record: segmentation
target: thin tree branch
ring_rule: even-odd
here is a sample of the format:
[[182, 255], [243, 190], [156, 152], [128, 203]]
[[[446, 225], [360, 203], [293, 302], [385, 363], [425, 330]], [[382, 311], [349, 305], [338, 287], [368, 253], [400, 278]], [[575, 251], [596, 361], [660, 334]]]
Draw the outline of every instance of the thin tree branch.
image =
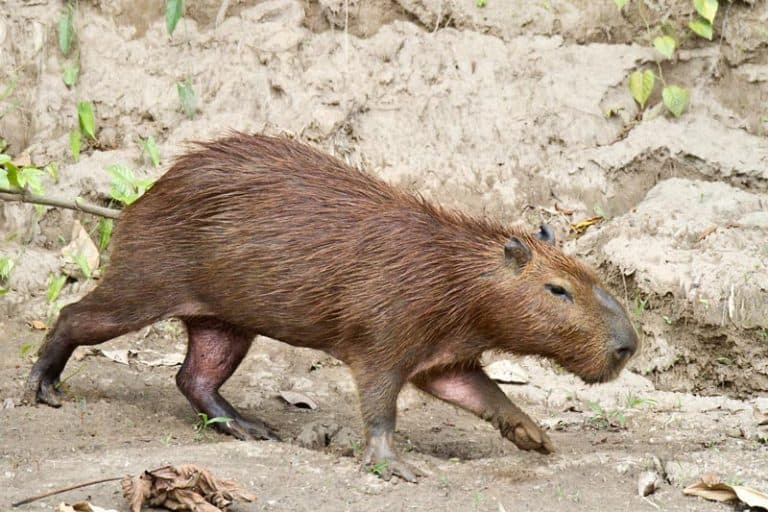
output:
[[0, 188], [0, 200], [45, 205], [81, 211], [102, 217], [117, 219], [122, 211], [118, 210], [94, 205], [87, 203], [80, 198], [76, 198], [71, 200], [47, 196], [41, 196], [32, 194], [27, 190], [15, 190]]
[[102, 483], [121, 480], [124, 477], [116, 477], [103, 479], [86, 482], [57, 489], [10, 504], [13, 508], [36, 501], [41, 499], [73, 490]]

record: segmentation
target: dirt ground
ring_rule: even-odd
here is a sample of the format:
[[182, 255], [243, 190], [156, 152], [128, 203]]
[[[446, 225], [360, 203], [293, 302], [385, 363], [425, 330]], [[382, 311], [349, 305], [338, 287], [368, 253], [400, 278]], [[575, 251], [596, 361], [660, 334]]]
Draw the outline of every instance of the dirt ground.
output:
[[[360, 469], [361, 426], [353, 382], [346, 368], [325, 354], [260, 338], [222, 393], [246, 414], [263, 418], [279, 431], [285, 442], [237, 442], [211, 431], [196, 431], [194, 413], [174, 386], [175, 364], [185, 351], [185, 334], [175, 321], [163, 322], [96, 348], [106, 352], [79, 349], [65, 371], [65, 401], [61, 409], [22, 406], [23, 384], [53, 309], [45, 298], [49, 276], [63, 268], [61, 253], [77, 218], [96, 237], [95, 218], [66, 210], [0, 203], [0, 255], [16, 262], [0, 306], [0, 510], [9, 510], [11, 502], [55, 488], [92, 479], [129, 474], [167, 464], [197, 463], [244, 484], [259, 500], [235, 510], [730, 510], [735, 507], [683, 495], [682, 489], [710, 470], [729, 482], [768, 490], [768, 386], [768, 2], [733, 2], [717, 16], [715, 42], [685, 39], [675, 61], [661, 64], [666, 80], [691, 89], [691, 108], [678, 120], [662, 113], [658, 89], [642, 114], [627, 91], [627, 76], [636, 69], [657, 68], [635, 0], [620, 13], [613, 1], [570, 0], [539, 2], [489, 0], [483, 9], [472, 0], [306, 0], [232, 1], [222, 13], [220, 0], [190, 1], [172, 39], [167, 36], [160, 1], [82, 0], [75, 17], [81, 77], [74, 88], [64, 86], [55, 29], [61, 2], [9, 0], [0, 4], [0, 90], [10, 91], [0, 106], [0, 133], [12, 156], [26, 155], [38, 166], [56, 162], [60, 178], [44, 183], [48, 194], [105, 203], [111, 183], [105, 166], [122, 162], [142, 176], [157, 177], [186, 140], [217, 136], [230, 128], [271, 133], [287, 132], [396, 183], [452, 206], [513, 222], [551, 222], [566, 239], [565, 249], [590, 261], [626, 303], [643, 337], [644, 350], [616, 382], [589, 387], [542, 360], [489, 353], [488, 361], [509, 360], [519, 365], [527, 383], [502, 385], [511, 398], [546, 427], [558, 451], [550, 457], [519, 451], [481, 420], [407, 388], [400, 397], [397, 441], [407, 459], [427, 474], [417, 485], [383, 480]], [[21, 510], [53, 509], [59, 502], [89, 498], [100, 507], [128, 510], [115, 482], [44, 499]], [[99, 144], [85, 144], [78, 163], [69, 154], [68, 132], [77, 126], [75, 103], [93, 101]], [[684, 29], [693, 12], [688, 0], [643, 2], [646, 21]], [[198, 97], [198, 113], [189, 120], [180, 109], [175, 83], [189, 79]], [[57, 302], [62, 305], [82, 297], [96, 280], [70, 279]], [[163, 167], [153, 169], [136, 140], [152, 134], [158, 141]], [[638, 475], [650, 469], [662, 478], [658, 490], [644, 499], [637, 494]], [[314, 411], [290, 406], [279, 397], [282, 391], [299, 391], [318, 403]], [[567, 236], [569, 225], [596, 214], [605, 218], [580, 237]]]

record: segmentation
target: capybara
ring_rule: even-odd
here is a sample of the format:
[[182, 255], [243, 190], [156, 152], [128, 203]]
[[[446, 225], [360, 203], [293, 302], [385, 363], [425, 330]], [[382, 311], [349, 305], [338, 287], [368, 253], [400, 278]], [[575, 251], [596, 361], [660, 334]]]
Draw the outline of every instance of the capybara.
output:
[[289, 139], [234, 133], [217, 141], [198, 143], [195, 149], [179, 158], [145, 195], [123, 211], [114, 234], [110, 264], [98, 286], [78, 302], [64, 307], [42, 346], [27, 383], [25, 400], [59, 406], [58, 380], [75, 347], [97, 344], [171, 316], [183, 320], [188, 334], [188, 353], [175, 381], [197, 412], [232, 419], [220, 429], [241, 439], [277, 437], [263, 421], [244, 418], [217, 392], [243, 359], [257, 334], [293, 345], [323, 350], [349, 366], [357, 385], [367, 444], [363, 462], [413, 482], [418, 472], [400, 459], [393, 445], [397, 394], [408, 381], [427, 393], [468, 410], [493, 424], [520, 449], [551, 453], [551, 439], [482, 371], [480, 355], [490, 349], [549, 357], [589, 383], [613, 379], [637, 349], [637, 337], [624, 309], [588, 267], [563, 253], [555, 244], [552, 230], [544, 225], [534, 233], [444, 208], [388, 184], [315, 149]]

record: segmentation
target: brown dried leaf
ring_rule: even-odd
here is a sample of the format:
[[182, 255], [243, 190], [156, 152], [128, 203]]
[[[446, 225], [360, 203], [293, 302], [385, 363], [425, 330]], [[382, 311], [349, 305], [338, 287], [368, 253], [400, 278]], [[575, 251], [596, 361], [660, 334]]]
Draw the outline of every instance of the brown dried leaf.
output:
[[705, 473], [699, 481], [687, 487], [683, 490], [683, 494], [698, 496], [707, 499], [720, 502], [738, 500], [750, 507], [759, 507], [768, 509], [768, 495], [754, 489], [744, 486], [731, 485], [721, 482], [718, 476], [713, 473]]
[[697, 241], [702, 241], [717, 230], [719, 225], [715, 224], [711, 224], [706, 228], [705, 228], [699, 236]]
[[152, 481], [150, 476], [146, 473], [132, 477], [128, 475], [121, 480], [123, 495], [129, 502], [131, 512], [140, 512], [143, 505], [152, 495]]
[[556, 211], [564, 215], [569, 216], [574, 214], [575, 213], [575, 209], [565, 207], [556, 202], [555, 207]]
[[[186, 510], [194, 512], [220, 512], [236, 501], [254, 501], [256, 497], [243, 491], [236, 482], [229, 480], [218, 480], [208, 469], [195, 465], [180, 465], [163, 467], [136, 477], [123, 479], [123, 495], [131, 501], [131, 512], [139, 512], [141, 505], [147, 501], [150, 506], [161, 506], [171, 510]], [[134, 508], [134, 500], [138, 500], [137, 495], [138, 491], [142, 492], [138, 508]], [[145, 489], [139, 481], [139, 479], [149, 483], [149, 487]]]
[[288, 403], [295, 407], [300, 408], [313, 410], [317, 408], [317, 403], [305, 394], [300, 392], [284, 390], [279, 392], [280, 397]]
[[36, 330], [46, 330], [47, 326], [45, 322], [40, 320], [32, 320], [29, 324], [30, 327]]

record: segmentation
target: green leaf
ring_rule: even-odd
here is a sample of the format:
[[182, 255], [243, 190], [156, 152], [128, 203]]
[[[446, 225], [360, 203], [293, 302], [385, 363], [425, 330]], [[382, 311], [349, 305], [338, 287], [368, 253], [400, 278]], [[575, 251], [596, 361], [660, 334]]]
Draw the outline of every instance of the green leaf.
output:
[[22, 345], [19, 352], [21, 358], [23, 359], [34, 349], [36, 345], [32, 342], [29, 342]]
[[718, 0], [693, 0], [693, 4], [696, 11], [701, 17], [705, 19], [711, 24], [713, 23], [718, 9]]
[[79, 68], [77, 64], [69, 62], [66, 62], [63, 67], [62, 77], [63, 81], [67, 87], [71, 87], [75, 85], [77, 81], [79, 74]]
[[79, 124], [81, 131], [92, 140], [95, 140], [95, 121], [92, 104], [88, 101], [82, 101], [77, 103], [77, 107]]
[[690, 22], [688, 26], [695, 33], [701, 37], [706, 38], [704, 39], [712, 40], [713, 36], [713, 29], [710, 23], [703, 19], [697, 19]]
[[177, 89], [180, 101], [181, 101], [182, 107], [185, 113], [188, 118], [193, 118], [197, 110], [197, 98], [190, 82], [188, 80], [182, 83], [177, 83]]
[[113, 164], [106, 169], [113, 177], [111, 185], [110, 194], [113, 199], [126, 205], [130, 205], [140, 197], [150, 188], [154, 181], [151, 179], [137, 179], [131, 170], [125, 166], [120, 164]]
[[639, 70], [632, 73], [629, 78], [629, 89], [634, 99], [640, 104], [641, 108], [644, 108], [647, 101], [651, 94], [652, 93], [655, 81], [655, 76], [650, 70], [640, 71]]
[[614, 0], [615, 3], [619, 9], [622, 9], [626, 4], [627, 0]]
[[4, 154], [0, 154], [0, 165], [3, 165], [7, 163], [12, 161], [12, 157], [11, 159], [10, 155]]
[[166, 25], [169, 35], [172, 35], [183, 13], [183, 0], [167, 0], [166, 3], [165, 19]]
[[6, 174], [6, 178], [11, 188], [21, 189], [23, 186], [20, 181], [19, 172], [19, 168], [14, 164], [10, 160], [4, 164]]
[[67, 279], [67, 275], [60, 275], [56, 276], [53, 274], [51, 274], [49, 280], [48, 288], [47, 293], [47, 299], [49, 303], [53, 303], [57, 299], [61, 292], [65, 284]]
[[657, 51], [663, 55], [666, 59], [671, 59], [674, 53], [676, 46], [676, 41], [671, 37], [667, 35], [657, 37], [653, 40], [653, 44]]
[[33, 167], [24, 167], [18, 171], [18, 180], [21, 188], [26, 188], [37, 195], [41, 195], [44, 193], [41, 178], [45, 173], [40, 169]]
[[482, 8], [486, 6], [487, 2], [486, 0], [476, 0], [476, 5], [478, 8]]
[[9, 279], [15, 265], [15, 261], [8, 256], [0, 257], [0, 281], [7, 283], [8, 279]]
[[141, 144], [143, 148], [147, 153], [154, 167], [158, 167], [160, 164], [160, 158], [158, 148], [155, 140], [153, 136], [149, 135], [146, 139], [142, 140]]
[[79, 162], [81, 143], [81, 135], [79, 130], [74, 130], [69, 133], [69, 141], [71, 153], [74, 161]]
[[82, 254], [78, 254], [73, 258], [75, 262], [79, 267], [86, 279], [92, 279], [92, 273], [86, 257]]
[[106, 250], [108, 246], [111, 239], [114, 224], [113, 219], [109, 218], [100, 218], [98, 223], [99, 243], [99, 249], [101, 253]]
[[73, 11], [70, 5], [61, 15], [58, 24], [58, 41], [59, 47], [63, 55], [66, 56], [69, 54], [71, 47], [74, 32], [73, 25]]
[[687, 108], [689, 101], [689, 91], [683, 88], [673, 85], [663, 87], [662, 96], [664, 104], [667, 108], [675, 117], [679, 117]]

